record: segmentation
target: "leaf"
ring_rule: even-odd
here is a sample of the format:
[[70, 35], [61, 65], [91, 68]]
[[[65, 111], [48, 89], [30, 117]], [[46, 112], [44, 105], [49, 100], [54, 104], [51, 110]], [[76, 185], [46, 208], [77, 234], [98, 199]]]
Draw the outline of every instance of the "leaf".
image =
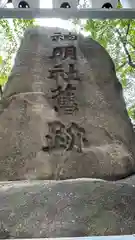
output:
[[123, 76], [121, 80], [122, 87], [125, 88], [126, 88], [127, 84], [127, 81], [126, 76]]
[[6, 75], [0, 75], [0, 85], [2, 86], [7, 82], [8, 78], [8, 76]]
[[2, 64], [3, 60], [2, 56], [0, 56], [0, 64]]
[[128, 108], [128, 113], [129, 117], [131, 117], [134, 121], [135, 119], [135, 105], [131, 106], [133, 107]]

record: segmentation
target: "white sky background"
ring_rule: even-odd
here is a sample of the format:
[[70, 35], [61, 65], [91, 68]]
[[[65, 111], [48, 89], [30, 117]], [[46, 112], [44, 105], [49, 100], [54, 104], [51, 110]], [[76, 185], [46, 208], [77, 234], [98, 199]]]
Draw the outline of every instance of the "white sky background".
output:
[[[37, 21], [41, 27], [42, 26], [54, 27], [57, 26], [55, 27], [60, 26], [62, 28], [64, 28], [71, 29], [73, 25], [73, 23], [72, 25], [69, 21], [65, 21], [60, 19], [49, 19], [45, 18], [47, 19], [38, 19]], [[40, 0], [40, 8], [52, 8], [52, 2], [51, 0], [45, 1], [47, 0]]]
[[[39, 19], [36, 19], [37, 23], [41, 26], [56, 27], [58, 27], [71, 30], [75, 29], [77, 31], [82, 31], [80, 32], [86, 36], [89, 35], [89, 34], [84, 31], [80, 29], [79, 30], [79, 25], [78, 27], [74, 25], [71, 21], [72, 20], [67, 21], [69, 20], [64, 20], [56, 18], [51, 19], [51, 18], [44, 18]], [[52, 8], [52, 0], [40, 0], [40, 8]], [[8, 4], [7, 7], [9, 8], [13, 8], [13, 5], [12, 4]], [[80, 0], [80, 3], [83, 3], [84, 1], [85, 0]], [[86, 21], [87, 20], [83, 20], [81, 21], [82, 23]]]
[[[71, 21], [59, 19], [49, 19], [45, 18], [47, 19], [39, 19], [37, 20], [40, 26], [46, 26], [53, 27], [57, 26], [55, 27], [65, 28], [70, 30], [74, 28], [75, 28], [75, 26]], [[44, 0], [40, 0], [40, 8], [52, 8], [52, 0], [47, 0], [49, 1]], [[85, 35], [89, 35], [86, 32], [82, 31], [81, 32]], [[80, 4], [84, 2], [84, 0], [80, 0]], [[78, 29], [76, 28], [77, 31], [79, 31], [79, 27]], [[81, 21], [85, 21], [87, 20], [83, 20]]]

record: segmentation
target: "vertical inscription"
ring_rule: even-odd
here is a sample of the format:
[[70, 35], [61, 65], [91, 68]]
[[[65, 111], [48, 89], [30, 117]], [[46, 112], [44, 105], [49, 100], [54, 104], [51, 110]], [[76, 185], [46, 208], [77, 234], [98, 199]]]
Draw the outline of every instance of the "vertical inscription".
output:
[[75, 112], [78, 111], [78, 105], [76, 101], [76, 98], [75, 93], [76, 87], [71, 86], [73, 85], [68, 84], [65, 90], [60, 94], [59, 95], [57, 98], [57, 101], [60, 111], [63, 110], [61, 111], [65, 113], [63, 114], [71, 115]]
[[[52, 95], [52, 99], [55, 100], [55, 104], [56, 102], [59, 109], [59, 111], [61, 111], [61, 109], [64, 114], [72, 114], [76, 111], [78, 111], [78, 106], [76, 100], [76, 86], [71, 83], [72, 80], [74, 80], [78, 79], [77, 72], [74, 68], [74, 66], [73, 65], [69, 65], [69, 71], [67, 72], [65, 72], [63, 68], [56, 68], [56, 67], [50, 70], [49, 69], [50, 75], [49, 77], [54, 79], [56, 83], [56, 88], [52, 89], [51, 90]], [[61, 86], [60, 81], [62, 79], [64, 83]]]
[[48, 152], [52, 150], [58, 150], [62, 149], [68, 151], [72, 151], [74, 148], [77, 152], [81, 153], [86, 142], [88, 142], [86, 138], [86, 134], [85, 129], [81, 127], [77, 124], [73, 122], [68, 126], [65, 126], [62, 122], [58, 121], [48, 122], [48, 134], [44, 137], [46, 137], [47, 146], [45, 146], [43, 147], [43, 151]]
[[[77, 59], [76, 47], [74, 45], [64, 46], [60, 45], [62, 46], [56, 47], [53, 50], [53, 52], [51, 58], [55, 59], [57, 61], [56, 62], [55, 66], [51, 69], [49, 69], [49, 78], [54, 79], [56, 84], [56, 88], [52, 89], [51, 90], [51, 97], [55, 104], [54, 105], [54, 109], [57, 109], [57, 112], [64, 114], [71, 115], [77, 111], [79, 110], [78, 105], [76, 99], [76, 84], [72, 84], [74, 80], [80, 80], [78, 72], [73, 61]], [[74, 40], [72, 41], [77, 40], [77, 36], [70, 33], [66, 35], [62, 35], [61, 33], [56, 33], [51, 37], [52, 41], [56, 42], [60, 41], [69, 40], [67, 41]], [[63, 67], [62, 66], [62, 60], [64, 60], [68, 58], [69, 61], [70, 60], [68, 64], [68, 71], [65, 71]], [[63, 82], [63, 84], [60, 83]]]

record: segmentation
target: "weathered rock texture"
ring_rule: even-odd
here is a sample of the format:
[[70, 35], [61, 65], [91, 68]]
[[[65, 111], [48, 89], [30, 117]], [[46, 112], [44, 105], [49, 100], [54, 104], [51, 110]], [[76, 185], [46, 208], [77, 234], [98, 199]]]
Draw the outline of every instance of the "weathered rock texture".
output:
[[[0, 106], [0, 220], [0, 239], [7, 238], [77, 237], [95, 235], [111, 235], [134, 234], [135, 228], [135, 180], [133, 175], [135, 171], [135, 137], [131, 123], [128, 117], [123, 98], [121, 85], [117, 80], [113, 63], [107, 52], [97, 43], [91, 39], [78, 36], [78, 40], [75, 44], [77, 51], [77, 59], [70, 59], [62, 60], [58, 57], [54, 59], [51, 58], [53, 50], [59, 43], [51, 41], [50, 36], [61, 29], [53, 29], [35, 28], [26, 31], [16, 58], [15, 65], [5, 89]], [[57, 70], [64, 68], [64, 73], [60, 73], [56, 82], [49, 71], [57, 63]], [[56, 87], [57, 81], [62, 89], [61, 95], [52, 99], [52, 94], [57, 93]], [[73, 63], [78, 71], [76, 77], [71, 71], [68, 75], [69, 69], [73, 68]], [[89, 179], [92, 177], [118, 181], [117, 182]], [[22, 181], [26, 179], [36, 179], [31, 181]], [[67, 78], [71, 78], [70, 86]], [[70, 100], [67, 107], [66, 99]], [[68, 85], [71, 91], [66, 91]], [[3, 182], [8, 180], [14, 180], [11, 182]], [[70, 40], [69, 46], [73, 43]], [[59, 179], [63, 181], [54, 181]]]
[[[0, 180], [44, 179], [61, 179], [89, 177], [93, 177], [111, 180], [117, 180], [125, 177], [135, 172], [135, 152], [134, 147], [135, 141], [135, 137], [131, 123], [128, 117], [123, 98], [121, 86], [117, 79], [113, 63], [107, 52], [97, 43], [91, 39], [78, 36], [78, 40], [75, 44], [77, 51], [77, 60], [74, 60], [80, 80], [72, 80], [72, 86], [76, 88], [75, 97], [76, 110], [70, 115], [65, 113], [63, 108], [59, 110], [58, 99], [52, 99], [51, 88], [56, 88], [56, 83], [54, 79], [49, 77], [49, 68], [55, 67], [56, 61], [50, 58], [52, 55], [54, 44], [51, 40], [50, 36], [55, 32], [61, 31], [61, 29], [51, 28], [51, 29], [37, 28], [27, 30], [18, 52], [14, 66], [3, 95], [3, 99], [1, 103], [0, 126]], [[57, 136], [58, 143], [55, 144], [55, 148], [47, 148], [50, 139], [49, 124], [54, 124], [55, 121], [54, 131]], [[68, 71], [68, 63], [69, 59], [61, 60], [64, 70]], [[63, 89], [66, 81], [60, 77], [61, 85]], [[69, 47], [72, 44], [68, 43]]]
[[0, 217], [1, 223], [0, 234], [0, 238], [21, 238], [68, 237], [77, 237], [95, 235], [111, 235], [134, 234], [135, 228], [135, 188], [126, 184], [119, 184], [101, 181], [97, 181], [85, 179], [77, 179], [79, 180], [52, 181], [18, 182], [4, 183], [0, 185]]

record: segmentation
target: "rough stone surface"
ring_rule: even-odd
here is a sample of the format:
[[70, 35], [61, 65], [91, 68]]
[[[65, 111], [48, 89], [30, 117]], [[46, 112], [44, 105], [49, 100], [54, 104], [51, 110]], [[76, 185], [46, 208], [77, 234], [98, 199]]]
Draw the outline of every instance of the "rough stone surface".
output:
[[[80, 78], [72, 83], [76, 89], [76, 95], [77, 110], [71, 115], [67, 115], [62, 112], [57, 111], [58, 104], [56, 100], [52, 100], [52, 94], [50, 89], [56, 87], [56, 83], [54, 79], [49, 79], [49, 69], [53, 67], [56, 62], [51, 58], [54, 45], [51, 41], [50, 36], [55, 32], [63, 31], [62, 29], [46, 28], [39, 28], [41, 27], [27, 30], [20, 46], [11, 75], [6, 86], [0, 106], [0, 181], [12, 180], [35, 179], [67, 179], [71, 178], [92, 177], [113, 180], [117, 180], [128, 176], [134, 173], [135, 169], [135, 152], [134, 148], [135, 140], [135, 134], [127, 114], [122, 94], [122, 89], [120, 84], [117, 79], [113, 63], [107, 52], [97, 43], [91, 39], [78, 36], [78, 40], [75, 44], [77, 51], [77, 59], [74, 61]], [[47, 150], [49, 127], [51, 121], [54, 125], [54, 120], [58, 128], [56, 133], [60, 132], [59, 125], [64, 126], [63, 129], [62, 137], [57, 133], [58, 142], [55, 148]], [[68, 60], [62, 60], [64, 71], [67, 71]], [[65, 80], [61, 78], [61, 85], [64, 89]]]
[[78, 179], [76, 180], [54, 181], [38, 181], [24, 182], [0, 183], [0, 221], [1, 225], [0, 232], [0, 238], [28, 238], [61, 237], [76, 237], [96, 235], [111, 235], [134, 234], [135, 226], [135, 187], [129, 186], [128, 184], [112, 183], [104, 181], [100, 181], [89, 179]]

